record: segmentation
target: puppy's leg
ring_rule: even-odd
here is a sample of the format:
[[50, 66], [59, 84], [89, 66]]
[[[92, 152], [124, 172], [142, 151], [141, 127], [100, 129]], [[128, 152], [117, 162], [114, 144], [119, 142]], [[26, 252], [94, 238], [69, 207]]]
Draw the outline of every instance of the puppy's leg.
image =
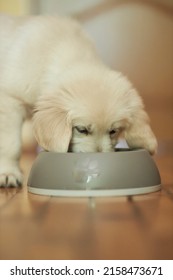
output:
[[19, 161], [21, 145], [21, 129], [23, 121], [24, 116], [22, 106], [15, 100], [6, 97], [4, 98], [1, 97], [0, 100], [1, 107], [0, 108], [0, 187], [9, 187], [11, 186], [16, 187], [22, 185], [22, 174], [19, 167]]

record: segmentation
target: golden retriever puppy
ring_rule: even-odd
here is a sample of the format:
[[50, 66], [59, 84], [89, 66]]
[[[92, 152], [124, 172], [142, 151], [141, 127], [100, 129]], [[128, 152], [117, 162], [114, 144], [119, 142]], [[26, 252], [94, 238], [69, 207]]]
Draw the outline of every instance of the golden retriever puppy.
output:
[[19, 165], [19, 159], [21, 151], [21, 129], [24, 119], [33, 115], [33, 127], [36, 138], [40, 146], [49, 151], [62, 152], [108, 152], [113, 151], [119, 137], [123, 135], [129, 146], [135, 148], [142, 147], [146, 149], [152, 154], [156, 151], [157, 142], [149, 125], [148, 116], [144, 110], [141, 98], [130, 82], [120, 73], [113, 71], [103, 64], [90, 40], [81, 28], [79, 24], [71, 19], [57, 17], [41, 16], [22, 18], [9, 17], [2, 15], [0, 19], [0, 124], [0, 186], [18, 186], [22, 184], [22, 175]]

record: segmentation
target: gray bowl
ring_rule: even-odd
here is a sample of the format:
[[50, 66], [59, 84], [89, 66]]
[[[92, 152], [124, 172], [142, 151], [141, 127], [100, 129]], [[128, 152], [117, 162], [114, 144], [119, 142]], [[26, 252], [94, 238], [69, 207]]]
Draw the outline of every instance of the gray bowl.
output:
[[78, 197], [107, 196], [136, 195], [159, 191], [161, 187], [161, 181], [158, 169], [152, 158], [146, 150], [142, 149], [135, 150], [123, 149], [119, 149], [118, 151], [110, 153], [65, 153], [41, 152], [36, 159], [31, 169], [28, 181], [28, 191], [32, 193], [43, 195], [65, 196]]

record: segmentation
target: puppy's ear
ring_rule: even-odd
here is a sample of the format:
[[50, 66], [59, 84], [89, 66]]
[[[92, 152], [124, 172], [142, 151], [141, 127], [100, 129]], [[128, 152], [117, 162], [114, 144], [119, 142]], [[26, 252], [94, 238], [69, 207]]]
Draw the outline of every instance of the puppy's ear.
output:
[[147, 149], [150, 153], [150, 154], [154, 154], [156, 152], [157, 148], [157, 141], [150, 127], [146, 118], [145, 114], [142, 113], [143, 116], [136, 115], [134, 118], [133, 122], [131, 122], [125, 131], [125, 138], [130, 148], [143, 148]]
[[57, 96], [44, 96], [39, 99], [36, 105], [34, 114], [33, 119], [33, 127], [35, 136], [40, 146], [49, 151], [62, 152], [67, 152], [71, 137], [72, 133], [72, 129], [71, 122], [69, 118], [68, 113], [62, 101], [57, 98]]
[[141, 99], [138, 95], [136, 91], [135, 90], [135, 94], [132, 106], [129, 111], [131, 111], [130, 117], [128, 121], [128, 124], [125, 130], [125, 138], [130, 148], [142, 148], [146, 149], [151, 153], [149, 154], [154, 154], [157, 150], [157, 141], [155, 136], [149, 124], [149, 118], [147, 114], [144, 110], [143, 107], [143, 103]]

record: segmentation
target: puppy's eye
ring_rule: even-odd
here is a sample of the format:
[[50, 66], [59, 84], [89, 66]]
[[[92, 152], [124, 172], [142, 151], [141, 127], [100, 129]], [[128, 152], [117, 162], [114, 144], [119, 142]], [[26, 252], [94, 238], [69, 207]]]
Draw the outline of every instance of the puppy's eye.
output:
[[88, 132], [87, 128], [80, 126], [76, 126], [75, 128], [79, 133], [83, 134], [88, 135], [89, 131]]
[[112, 136], [118, 132], [118, 130], [117, 129], [113, 129], [109, 131], [109, 134]]
[[113, 129], [109, 131], [109, 134], [112, 135], [118, 132], [117, 131], [116, 129]]

